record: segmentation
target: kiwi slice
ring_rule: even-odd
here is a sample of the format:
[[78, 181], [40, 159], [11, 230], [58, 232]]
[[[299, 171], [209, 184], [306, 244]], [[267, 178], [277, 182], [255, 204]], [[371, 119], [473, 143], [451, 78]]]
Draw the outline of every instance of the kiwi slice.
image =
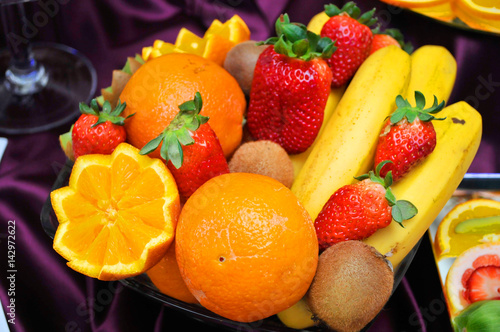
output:
[[500, 233], [500, 216], [489, 216], [491, 217], [475, 218], [466, 220], [458, 224], [455, 228], [455, 232], [460, 234], [469, 233]]
[[316, 274], [306, 296], [306, 300], [315, 318], [332, 329], [340, 332], [349, 331], [359, 331], [375, 318], [388, 300], [393, 290], [394, 274], [391, 266], [385, 258], [374, 248], [360, 241], [344, 241], [336, 244], [328, 248], [320, 255]]

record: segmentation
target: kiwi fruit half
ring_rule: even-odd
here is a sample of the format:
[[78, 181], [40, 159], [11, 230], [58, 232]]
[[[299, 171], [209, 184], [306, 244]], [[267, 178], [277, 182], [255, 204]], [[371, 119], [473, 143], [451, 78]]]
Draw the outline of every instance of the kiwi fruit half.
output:
[[392, 293], [394, 281], [394, 274], [390, 263], [374, 248], [360, 241], [346, 241], [335, 244], [322, 252], [319, 258], [317, 272], [306, 296], [306, 300], [315, 318], [332, 329], [339, 332], [360, 331], [380, 312]]

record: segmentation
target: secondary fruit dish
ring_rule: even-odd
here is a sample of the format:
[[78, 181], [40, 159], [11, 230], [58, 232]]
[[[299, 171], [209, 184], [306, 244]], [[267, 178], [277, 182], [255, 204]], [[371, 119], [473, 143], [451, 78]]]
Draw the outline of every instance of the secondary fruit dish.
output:
[[452, 325], [456, 331], [493, 331], [500, 328], [498, 319], [500, 311], [500, 174], [470, 174], [464, 181], [461, 187], [448, 202], [429, 229], [428, 234], [433, 245], [433, 251]]

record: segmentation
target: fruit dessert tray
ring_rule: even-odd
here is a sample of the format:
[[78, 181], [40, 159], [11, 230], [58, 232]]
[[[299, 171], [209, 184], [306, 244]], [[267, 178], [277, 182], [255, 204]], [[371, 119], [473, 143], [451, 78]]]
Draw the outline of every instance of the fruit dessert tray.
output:
[[[239, 330], [246, 330], [250, 328], [265, 332], [294, 331], [296, 330], [286, 326], [275, 316], [253, 323], [244, 323], [231, 320], [218, 315], [204, 308], [198, 304], [188, 303], [167, 295], [161, 291], [151, 280], [147, 273], [136, 276], [119, 280], [123, 284], [128, 287], [171, 308], [196, 320], [201, 321], [213, 326], [219, 326], [231, 329]], [[58, 221], [51, 204], [49, 196], [46, 201], [42, 209], [41, 216], [41, 223], [44, 230], [50, 238], [54, 238], [58, 225]], [[417, 244], [397, 267], [394, 272], [394, 290], [397, 288], [405, 273], [418, 250], [419, 244]], [[61, 188], [68, 184], [69, 179], [73, 165], [72, 161], [68, 160], [59, 173], [57, 178], [52, 187], [52, 191]], [[328, 329], [314, 326], [300, 330], [305, 331], [328, 331]], [[372, 322], [363, 328], [363, 331], [368, 331]]]
[[[114, 70], [111, 85], [88, 104], [80, 103], [80, 116], [66, 134], [60, 135], [60, 144], [69, 161], [59, 176], [41, 216], [45, 231], [53, 238], [53, 249], [67, 260], [67, 267], [87, 276], [105, 281], [118, 280], [200, 320], [240, 328], [251, 326], [270, 331], [297, 329], [352, 331], [366, 330], [383, 308], [403, 276], [423, 236], [461, 183], [478, 150], [482, 134], [482, 115], [463, 100], [447, 105], [457, 74], [456, 60], [445, 47], [425, 44], [414, 51], [398, 30], [380, 30], [375, 9], [363, 13], [353, 1], [340, 8], [330, 3], [306, 25], [292, 20], [285, 12], [275, 22], [275, 35], [263, 41], [250, 40], [250, 29], [237, 14], [225, 22], [214, 20], [202, 37], [181, 28], [174, 44], [158, 40], [134, 57], [129, 57], [121, 70]], [[465, 221], [456, 227], [468, 236], [478, 224], [483, 231], [499, 224], [488, 215], [486, 221]], [[471, 273], [471, 289], [480, 288], [479, 272], [495, 273], [494, 267]], [[492, 299], [492, 293], [467, 299]], [[486, 240], [498, 241], [495, 235], [487, 234]]]

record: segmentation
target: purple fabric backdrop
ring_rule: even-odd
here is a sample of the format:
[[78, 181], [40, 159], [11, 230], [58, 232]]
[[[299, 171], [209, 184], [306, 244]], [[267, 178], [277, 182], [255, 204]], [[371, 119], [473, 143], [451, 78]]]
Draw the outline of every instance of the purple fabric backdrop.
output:
[[[8, 136], [9, 144], [0, 166], [0, 256], [0, 296], [4, 311], [10, 312], [8, 291], [11, 285], [8, 280], [7, 251], [8, 220], [15, 220], [16, 234], [15, 325], [8, 325], [12, 331], [171, 331], [178, 324], [193, 329], [212, 329], [116, 283], [107, 283], [84, 277], [67, 267], [63, 258], [52, 250], [52, 243], [40, 226], [40, 211], [58, 172], [66, 160], [58, 145], [58, 135], [70, 129], [68, 125], [44, 133], [21, 136]], [[28, 21], [41, 17], [40, 11], [51, 17], [46, 24], [40, 25], [34, 39], [62, 43], [78, 49], [89, 57], [98, 72], [98, 89], [110, 85], [111, 71], [122, 66], [126, 57], [140, 52], [143, 46], [150, 45], [157, 39], [173, 42], [180, 28], [185, 27], [201, 35], [213, 19], [228, 20], [234, 13], [239, 15], [248, 23], [254, 40], [262, 40], [271, 34], [274, 22], [279, 13], [288, 12], [292, 20], [305, 23], [329, 1], [201, 0], [170, 1], [154, 0], [135, 1], [131, 0], [43, 0], [28, 6]], [[497, 128], [500, 121], [500, 68], [496, 64], [500, 50], [500, 37], [453, 28], [406, 11], [402, 11], [373, 0], [361, 1], [364, 9], [377, 7], [383, 27], [398, 27], [416, 47], [426, 44], [444, 45], [455, 55], [459, 64], [457, 82], [450, 101], [466, 100], [480, 111], [484, 118], [484, 133], [480, 151], [471, 168], [470, 172], [500, 172], [499, 134]], [[404, 280], [372, 327], [370, 331], [426, 331], [448, 331], [450, 327], [428, 241], [424, 241]], [[345, 1], [331, 1], [338, 4]], [[2, 39], [0, 46], [6, 45]]]

